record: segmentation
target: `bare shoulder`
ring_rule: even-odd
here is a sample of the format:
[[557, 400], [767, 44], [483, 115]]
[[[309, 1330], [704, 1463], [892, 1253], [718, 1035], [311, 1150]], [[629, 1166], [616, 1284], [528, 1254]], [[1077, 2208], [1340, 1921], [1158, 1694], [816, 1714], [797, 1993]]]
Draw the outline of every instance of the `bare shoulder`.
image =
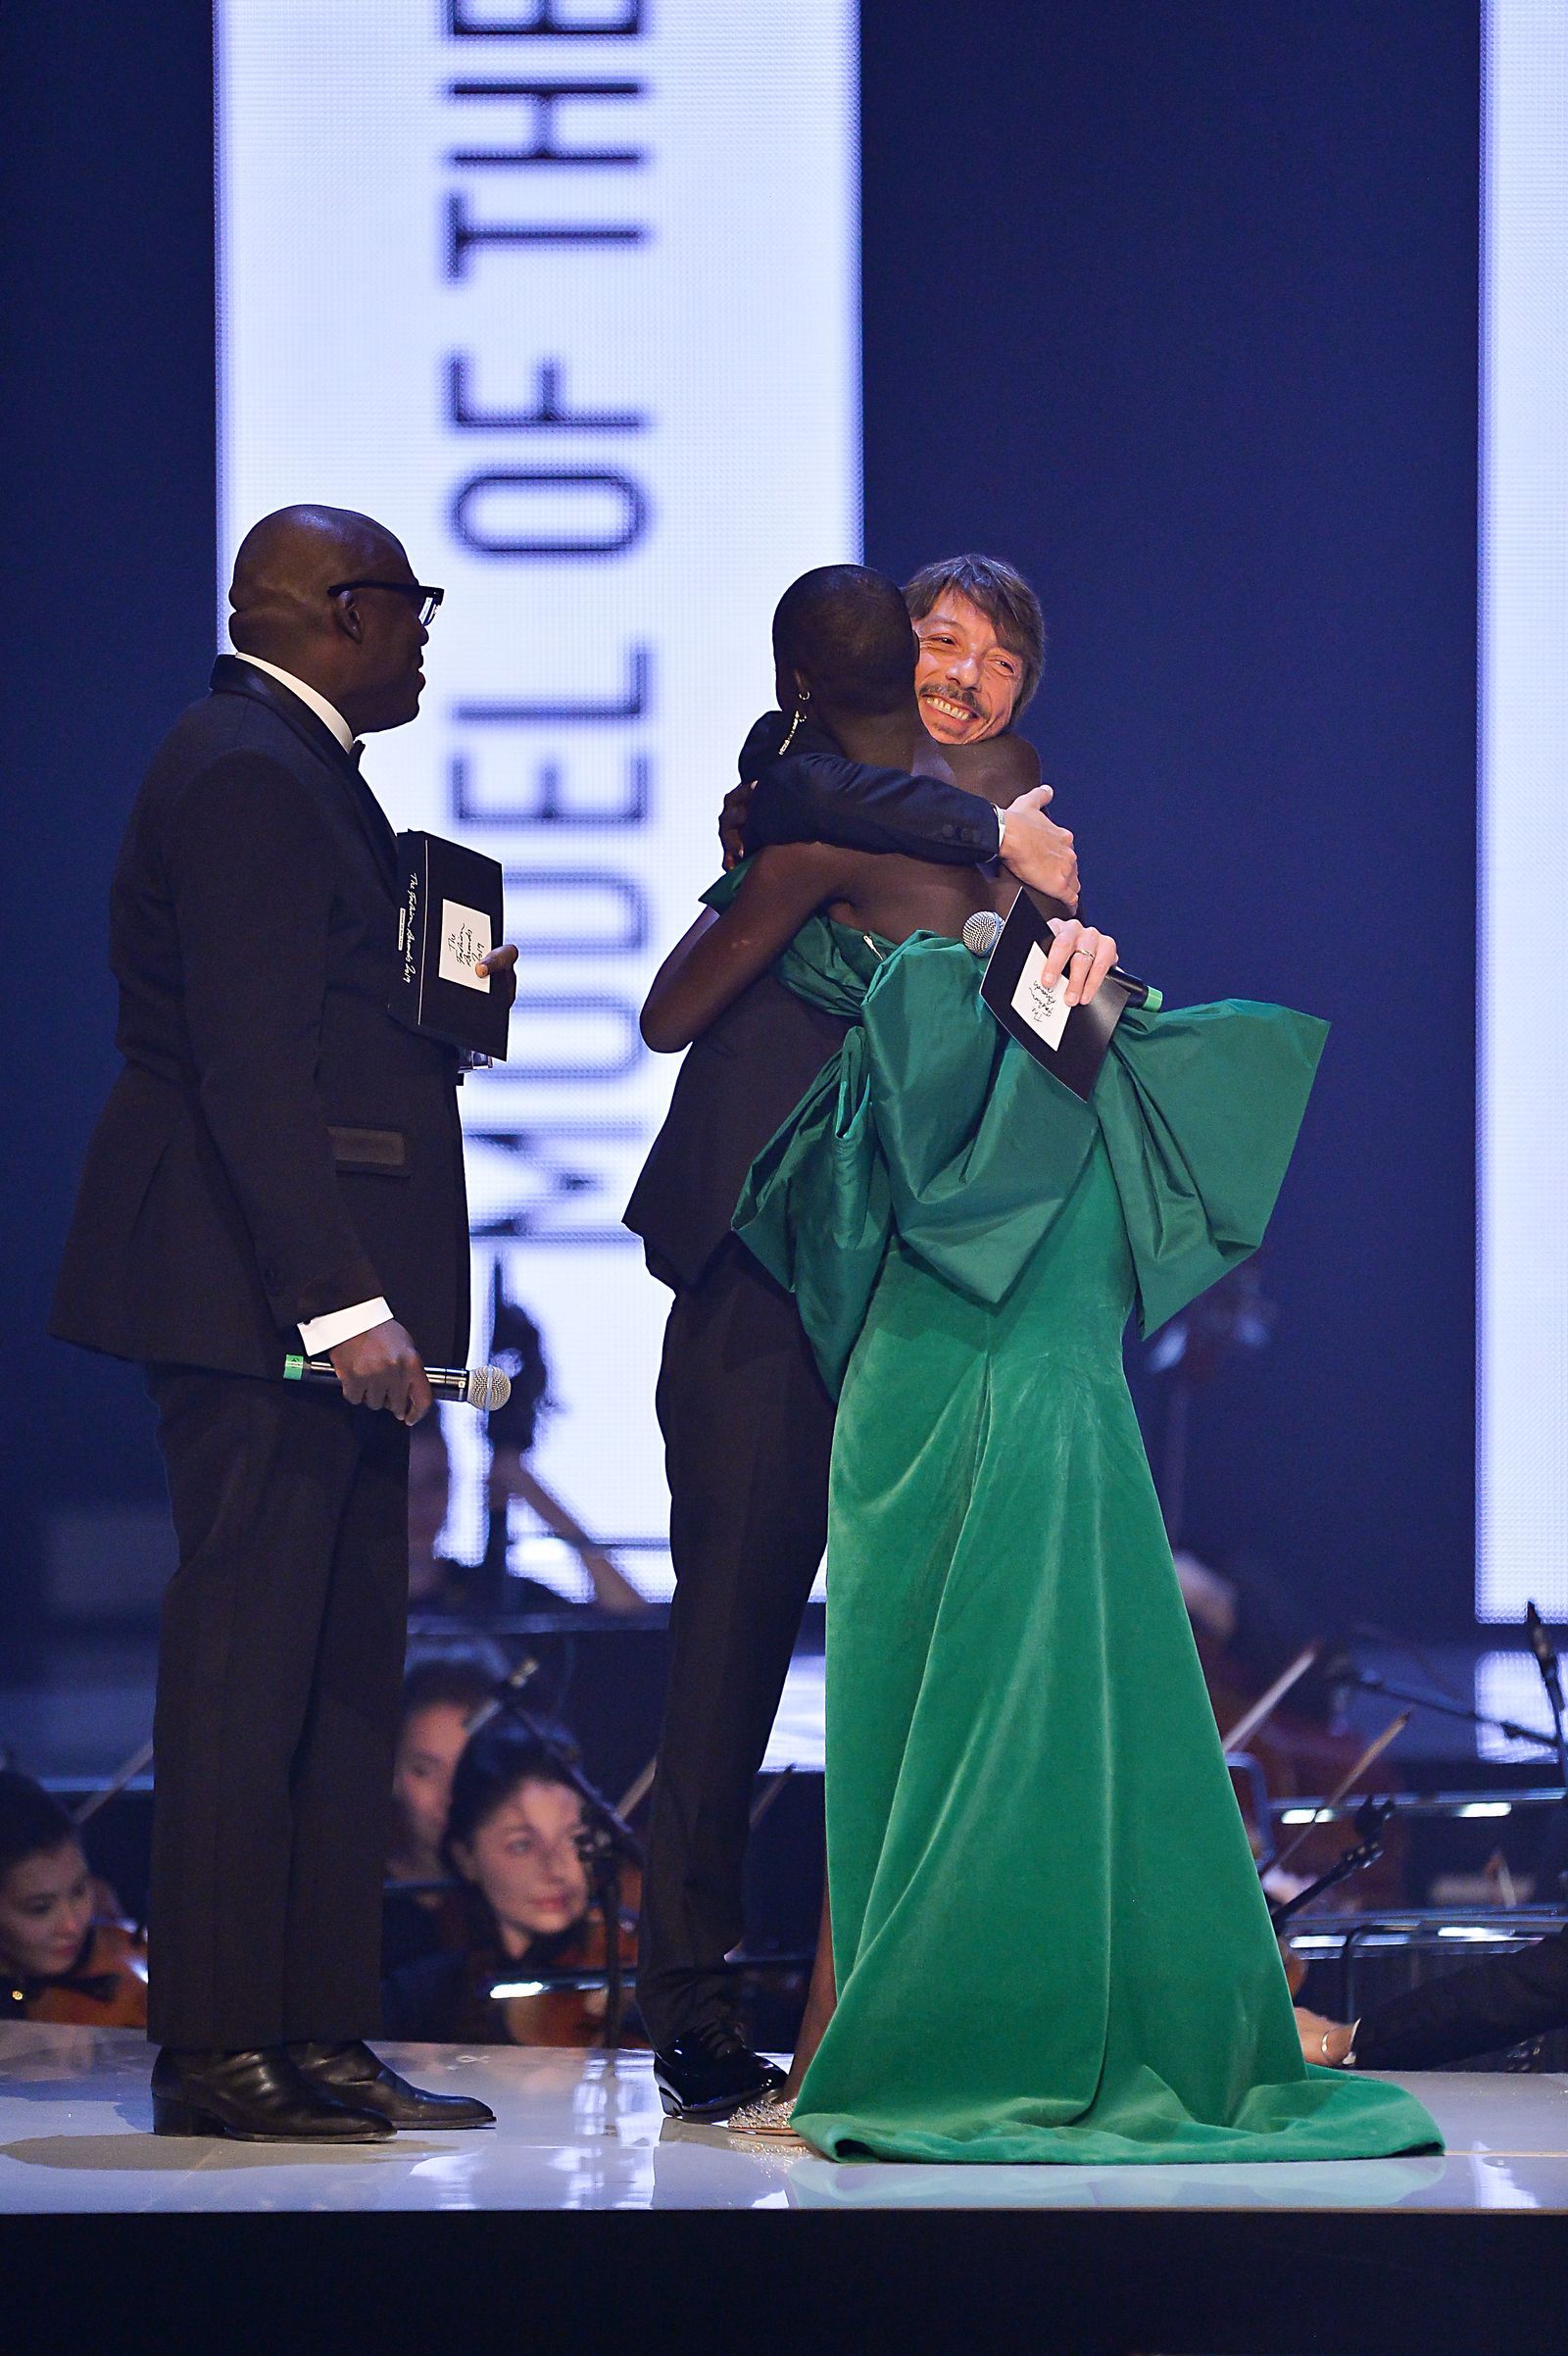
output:
[[829, 888], [845, 872], [846, 864], [857, 856], [838, 846], [822, 842], [809, 841], [766, 846], [754, 856], [751, 872], [786, 885], [819, 879]]
[[767, 846], [753, 856], [741, 897], [752, 906], [784, 906], [805, 912], [847, 891], [863, 856], [828, 843], [804, 842]]
[[948, 748], [956, 784], [1003, 807], [1041, 784], [1040, 755], [1027, 738], [1008, 732], [968, 745]]

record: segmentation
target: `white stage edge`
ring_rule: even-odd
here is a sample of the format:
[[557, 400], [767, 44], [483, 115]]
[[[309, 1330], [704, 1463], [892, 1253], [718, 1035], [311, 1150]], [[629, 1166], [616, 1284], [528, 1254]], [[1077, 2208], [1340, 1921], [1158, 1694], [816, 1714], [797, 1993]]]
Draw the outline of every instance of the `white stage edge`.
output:
[[1365, 2213], [1568, 2211], [1568, 2078], [1429, 2073], [1407, 2082], [1437, 2118], [1448, 2145], [1446, 2155], [1375, 2161], [1237, 2166], [1023, 2167], [828, 2163], [795, 2143], [766, 2143], [662, 2118], [648, 2056], [535, 2048], [386, 2045], [385, 2053], [423, 2085], [481, 2095], [499, 2114], [495, 2132], [400, 2136], [392, 2143], [330, 2154], [306, 2148], [152, 2136], [148, 2046], [134, 2032], [0, 2025], [0, 2215], [490, 2211], [803, 2210], [916, 2207]]

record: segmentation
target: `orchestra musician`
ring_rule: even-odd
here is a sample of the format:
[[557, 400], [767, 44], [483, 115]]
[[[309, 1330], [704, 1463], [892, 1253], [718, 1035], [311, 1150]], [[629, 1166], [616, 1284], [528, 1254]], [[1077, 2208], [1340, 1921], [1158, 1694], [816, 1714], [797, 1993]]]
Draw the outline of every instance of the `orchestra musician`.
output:
[[483, 1643], [424, 1654], [406, 1668], [392, 1786], [393, 1811], [383, 1902], [382, 1971], [387, 1976], [423, 1955], [447, 1951], [463, 1943], [463, 1909], [459, 1891], [450, 1880], [443, 1850], [455, 1770], [468, 1737], [469, 1725], [508, 1672], [504, 1657], [495, 1646]]
[[[500, 1722], [471, 1738], [454, 1772], [444, 1854], [466, 1898], [466, 1938], [460, 1949], [416, 1960], [390, 1976], [383, 1998], [388, 2034], [422, 2040], [580, 2046], [601, 2042], [607, 2000], [605, 1988], [549, 1988], [499, 1998], [491, 1990], [549, 1975], [604, 1972], [608, 1957], [604, 1911], [597, 1906], [589, 1863], [591, 1837], [583, 1799], [564, 1754], [521, 1728]], [[629, 1973], [636, 1962], [635, 1912], [641, 1891], [634, 1860], [628, 1860], [621, 1881], [616, 1926], [618, 1957]], [[642, 2037], [625, 2031], [618, 2042], [639, 2045]]]
[[146, 1949], [143, 1937], [128, 1924], [94, 1917], [94, 1878], [71, 1817], [56, 1799], [29, 1777], [8, 1769], [0, 1773], [0, 2017], [62, 2024], [145, 2030], [147, 2019]]

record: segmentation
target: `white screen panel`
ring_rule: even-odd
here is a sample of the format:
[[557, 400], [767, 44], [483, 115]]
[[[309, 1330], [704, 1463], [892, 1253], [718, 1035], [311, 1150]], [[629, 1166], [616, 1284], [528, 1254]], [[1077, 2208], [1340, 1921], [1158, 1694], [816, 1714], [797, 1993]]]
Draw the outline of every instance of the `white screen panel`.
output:
[[[767, 621], [780, 590], [803, 568], [860, 553], [856, 13], [847, 0], [220, 0], [220, 560], [259, 515], [302, 499], [365, 510], [398, 531], [420, 577], [444, 584], [420, 720], [370, 745], [366, 769], [394, 822], [458, 835], [504, 860], [521, 960], [512, 1065], [466, 1088], [480, 1350], [493, 1258], [543, 1330], [560, 1409], [544, 1430], [537, 1469], [606, 1537], [662, 1538], [666, 1497], [652, 1403], [665, 1296], [647, 1276], [618, 1217], [675, 1074], [640, 1049], [634, 1015], [649, 977], [717, 866], [715, 817], [746, 725], [771, 699]], [[455, 1414], [447, 1426], [470, 1474], [478, 1432]], [[472, 1494], [449, 1536], [469, 1551], [478, 1514]]]
[[1532, 1595], [1549, 1620], [1568, 1621], [1568, 1032], [1561, 1021], [1559, 981], [1568, 899], [1568, 13], [1559, 0], [1493, 0], [1487, 19], [1482, 601], [1482, 853], [1485, 937], [1479, 1118], [1480, 1289], [1477, 1614], [1483, 1620], [1518, 1621]]

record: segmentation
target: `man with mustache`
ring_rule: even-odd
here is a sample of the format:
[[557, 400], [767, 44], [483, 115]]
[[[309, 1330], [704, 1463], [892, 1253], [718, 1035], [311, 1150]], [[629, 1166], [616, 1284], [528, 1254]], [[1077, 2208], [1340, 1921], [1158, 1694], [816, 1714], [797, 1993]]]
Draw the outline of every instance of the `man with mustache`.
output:
[[[769, 973], [751, 986], [688, 1052], [666, 1118], [624, 1215], [644, 1243], [651, 1271], [673, 1290], [658, 1397], [671, 1495], [671, 1549], [677, 1584], [670, 1623], [670, 1664], [645, 1884], [638, 1994], [666, 2111], [690, 2115], [729, 2111], [779, 2080], [743, 2035], [724, 1959], [743, 1932], [741, 1875], [752, 1788], [774, 1717], [803, 1609], [823, 1551], [833, 1412], [790, 1295], [774, 1284], [729, 1230], [748, 1166], [842, 1041], [847, 1025], [792, 996]], [[837, 711], [832, 733], [814, 719], [803, 651], [775, 639], [780, 707], [751, 731], [721, 822], [728, 856], [768, 841], [818, 839], [963, 866], [1001, 859], [1019, 879], [1075, 906], [1078, 874], [1070, 836], [1044, 813], [1051, 789], [1033, 785], [1001, 810], [954, 785], [951, 765], [1020, 753], [1039, 770], [1022, 739], [996, 744], [1039, 681], [1043, 643], [1038, 602], [1012, 568], [970, 557], [919, 575], [909, 594], [932, 642], [909, 651], [926, 730], [867, 712]], [[1115, 943], [1069, 924], [1054, 957], [1079, 996], [1092, 996], [1115, 956]], [[858, 620], [892, 586], [861, 566], [838, 566], [835, 644], [853, 649]]]
[[[924, 726], [963, 782], [976, 787], [995, 757], [978, 756], [973, 749], [1007, 736], [1019, 792], [1038, 782], [1038, 767], [1025, 741], [1009, 734], [1038, 689], [1044, 663], [1044, 620], [1038, 598], [1023, 576], [1000, 559], [971, 554], [932, 563], [913, 574], [903, 591], [918, 644], [915, 685]], [[791, 743], [792, 765], [772, 765], [784, 724], [770, 713], [754, 728], [741, 757], [742, 782], [726, 797], [719, 820], [726, 866], [768, 843], [817, 839], [859, 847], [914, 849], [914, 844], [875, 842], [860, 829], [859, 811], [897, 816], [905, 781], [849, 761], [809, 735]], [[999, 810], [997, 856], [1012, 813]], [[1061, 895], [1076, 906], [1076, 893]]]
[[1000, 560], [965, 556], [925, 565], [906, 584], [905, 595], [920, 650], [916, 667], [916, 691], [927, 731], [944, 746], [964, 746], [993, 738], [1011, 727], [1036, 693], [1043, 665], [1044, 628], [1039, 601], [1023, 577]]

